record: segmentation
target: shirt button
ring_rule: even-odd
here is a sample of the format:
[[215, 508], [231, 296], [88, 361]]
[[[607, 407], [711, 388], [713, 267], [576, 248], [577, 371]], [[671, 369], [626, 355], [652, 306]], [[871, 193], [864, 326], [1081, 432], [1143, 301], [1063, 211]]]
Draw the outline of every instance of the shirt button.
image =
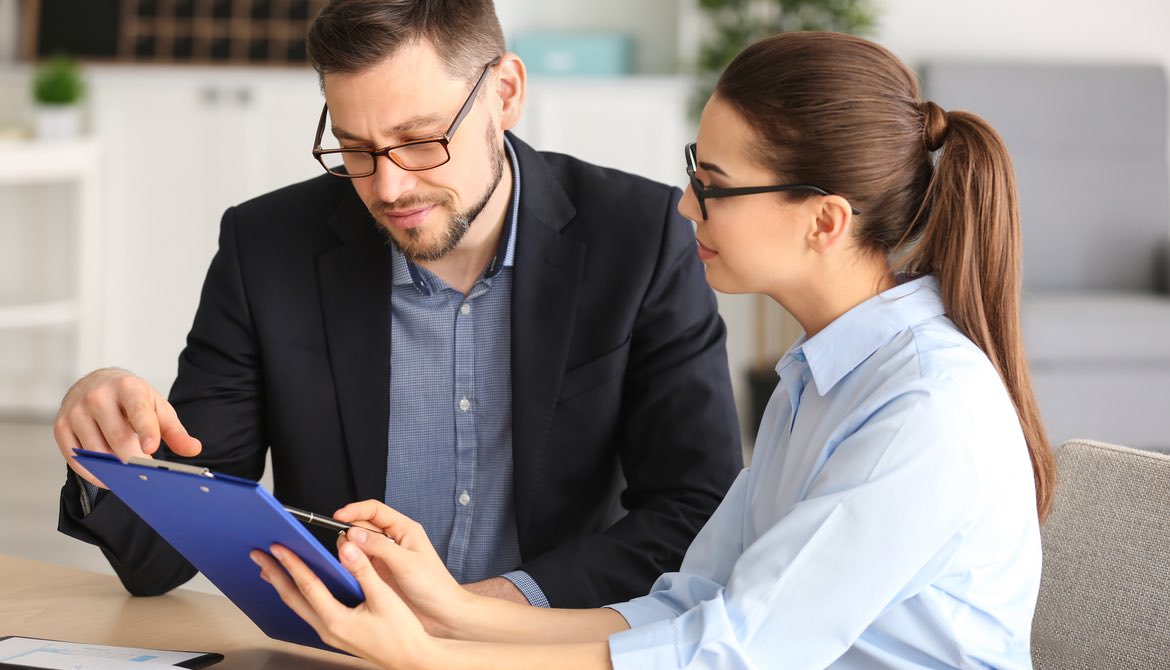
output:
[[460, 309], [460, 313], [463, 315], [468, 315], [471, 310], [470, 303], [463, 303]]
[[459, 405], [460, 410], [464, 412], [468, 411], [470, 408], [470, 401], [465, 397], [460, 400]]
[[471, 497], [467, 491], [462, 491], [458, 498], [458, 501], [461, 506], [466, 506], [470, 503]]

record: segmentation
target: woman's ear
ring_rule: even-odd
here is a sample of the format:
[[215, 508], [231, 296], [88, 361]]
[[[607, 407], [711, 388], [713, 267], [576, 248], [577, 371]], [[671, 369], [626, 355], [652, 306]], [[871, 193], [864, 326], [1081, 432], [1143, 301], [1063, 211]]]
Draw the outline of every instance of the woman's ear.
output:
[[840, 248], [850, 240], [853, 217], [851, 208], [847, 200], [839, 196], [829, 195], [813, 199], [807, 202], [814, 204], [814, 222], [808, 234], [809, 247], [815, 252], [824, 254]]
[[526, 70], [524, 64], [516, 54], [510, 52], [502, 56], [500, 62], [497, 66], [498, 74], [498, 90], [501, 114], [501, 129], [506, 130], [514, 128], [520, 121], [524, 108], [526, 92]]

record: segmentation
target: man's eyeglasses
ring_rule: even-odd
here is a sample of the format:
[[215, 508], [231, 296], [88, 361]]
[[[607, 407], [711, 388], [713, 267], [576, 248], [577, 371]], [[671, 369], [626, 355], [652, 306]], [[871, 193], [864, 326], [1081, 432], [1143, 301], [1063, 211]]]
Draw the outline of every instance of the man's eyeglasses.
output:
[[441, 166], [450, 160], [448, 145], [459, 126], [469, 113], [489, 71], [501, 61], [498, 57], [486, 65], [467, 98], [449, 127], [442, 135], [423, 138], [379, 149], [351, 148], [323, 149], [321, 145], [328, 111], [327, 102], [323, 108], [314, 143], [313, 154], [328, 173], [347, 178], [361, 178], [375, 173], [378, 156], [385, 156], [401, 169], [409, 171], [421, 171]]
[[[698, 166], [696, 155], [696, 143], [690, 143], [685, 147], [685, 152], [687, 164], [686, 171], [699, 205], [703, 220], [707, 220], [708, 216], [705, 200], [765, 193], [792, 191], [807, 191], [823, 195], [832, 195], [831, 193], [817, 186], [806, 184], [796, 184], [729, 188], [723, 188], [707, 186], [696, 176], [696, 170]], [[855, 208], [851, 207], [853, 215], [860, 215], [860, 211]]]

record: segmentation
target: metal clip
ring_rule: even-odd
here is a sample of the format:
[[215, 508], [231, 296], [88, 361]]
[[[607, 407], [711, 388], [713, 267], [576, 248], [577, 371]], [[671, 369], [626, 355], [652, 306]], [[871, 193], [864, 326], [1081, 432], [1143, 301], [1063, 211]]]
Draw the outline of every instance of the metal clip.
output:
[[214, 478], [213, 474], [208, 468], [160, 460], [138, 457], [131, 457], [127, 463], [163, 470], [186, 473], [209, 478]]

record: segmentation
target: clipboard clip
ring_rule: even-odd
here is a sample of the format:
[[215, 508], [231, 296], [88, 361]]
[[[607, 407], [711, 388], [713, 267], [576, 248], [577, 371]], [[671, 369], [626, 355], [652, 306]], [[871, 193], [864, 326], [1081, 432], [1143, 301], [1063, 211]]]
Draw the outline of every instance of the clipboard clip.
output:
[[207, 468], [185, 464], [153, 459], [138, 457], [129, 457], [128, 463], [157, 469], [185, 473], [208, 478], [214, 478], [214, 474]]

